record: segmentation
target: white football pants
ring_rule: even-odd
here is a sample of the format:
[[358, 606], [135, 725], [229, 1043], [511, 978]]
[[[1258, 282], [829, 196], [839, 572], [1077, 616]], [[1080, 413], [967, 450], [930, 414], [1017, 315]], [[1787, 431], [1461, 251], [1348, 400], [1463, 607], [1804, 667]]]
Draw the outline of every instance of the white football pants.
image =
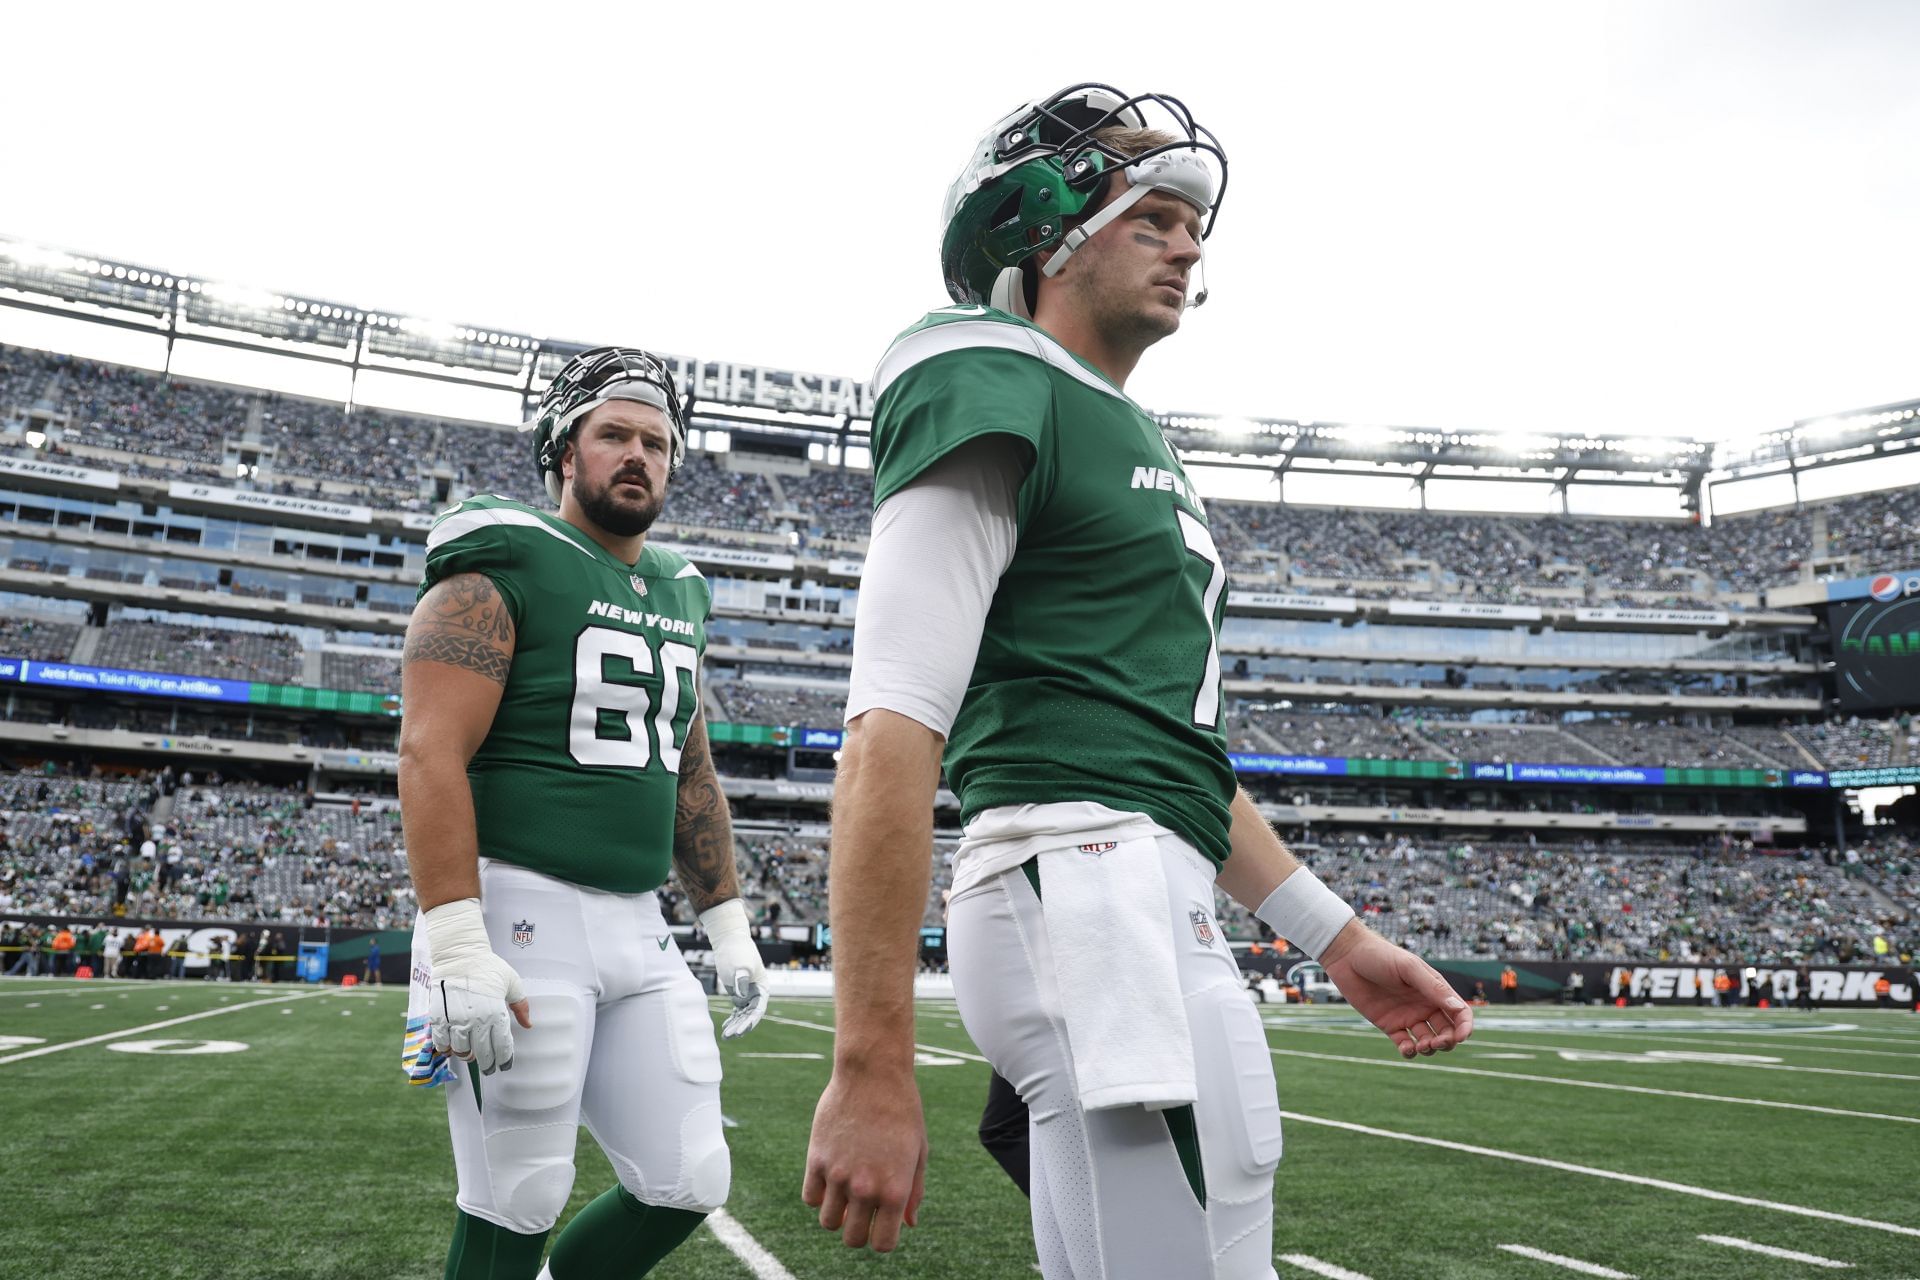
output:
[[[1183, 840], [1158, 837], [1164, 863], [1178, 974], [1193, 1040], [1199, 1101], [1192, 1111], [1205, 1190], [1202, 1204], [1183, 1166], [1173, 1131], [1182, 1117], [1137, 1106], [1088, 1111], [1081, 1108], [1061, 1009], [1076, 993], [1059, 989], [1053, 959], [1056, 947], [1070, 945], [1104, 948], [1129, 945], [1129, 939], [1106, 936], [1076, 940], [1050, 939], [1033, 885], [1020, 867], [991, 877], [951, 900], [948, 949], [960, 1012], [969, 1036], [1028, 1104], [1031, 1130], [1032, 1224], [1045, 1280], [1272, 1280], [1272, 1188], [1280, 1151], [1280, 1113], [1264, 1028], [1240, 981], [1237, 965], [1213, 921], [1213, 867]], [[1208, 924], [1203, 929], [1190, 913], [1201, 903]], [[1104, 838], [1084, 831], [1075, 843]]]
[[529, 1000], [531, 1029], [513, 1023], [514, 1053], [512, 1069], [481, 1077], [456, 1059], [447, 1099], [461, 1210], [519, 1233], [532, 1234], [552, 1228], [572, 1191], [577, 1130], [582, 1121], [607, 1155], [623, 1187], [643, 1203], [707, 1212], [724, 1204], [730, 1186], [730, 1157], [722, 1133], [719, 1088], [721, 1066], [706, 995], [684, 962], [653, 893], [622, 895], [588, 889], [508, 864], [482, 860], [482, 909], [491, 946], [521, 975]]

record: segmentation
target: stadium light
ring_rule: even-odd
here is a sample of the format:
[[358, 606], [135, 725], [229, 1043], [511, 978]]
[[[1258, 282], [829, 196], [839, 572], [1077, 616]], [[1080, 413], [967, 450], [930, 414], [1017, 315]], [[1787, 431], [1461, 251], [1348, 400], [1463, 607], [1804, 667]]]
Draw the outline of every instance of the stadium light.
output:
[[1216, 419], [1211, 425], [1214, 433], [1232, 439], [1247, 439], [1256, 434], [1257, 427], [1250, 419], [1237, 417]]
[[410, 317], [401, 321], [401, 327], [404, 331], [418, 335], [438, 344], [452, 344], [459, 338], [460, 329], [449, 322]]
[[225, 283], [209, 282], [200, 291], [217, 301], [264, 312], [269, 312], [281, 309], [283, 300], [265, 291]]

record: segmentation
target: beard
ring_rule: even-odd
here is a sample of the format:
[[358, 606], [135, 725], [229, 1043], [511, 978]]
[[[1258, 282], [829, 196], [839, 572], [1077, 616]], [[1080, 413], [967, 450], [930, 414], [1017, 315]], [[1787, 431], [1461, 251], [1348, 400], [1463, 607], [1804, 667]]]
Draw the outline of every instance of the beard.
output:
[[582, 511], [596, 526], [616, 537], [631, 537], [646, 533], [661, 514], [665, 499], [664, 489], [656, 494], [650, 486], [635, 498], [620, 488], [618, 477], [599, 488], [588, 487], [576, 474], [572, 482], [572, 491]]

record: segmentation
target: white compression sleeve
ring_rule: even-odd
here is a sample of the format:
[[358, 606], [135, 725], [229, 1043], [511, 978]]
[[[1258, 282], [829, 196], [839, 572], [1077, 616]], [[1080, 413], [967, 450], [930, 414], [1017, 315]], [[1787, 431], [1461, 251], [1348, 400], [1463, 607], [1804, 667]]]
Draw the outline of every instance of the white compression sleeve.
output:
[[877, 707], [912, 718], [944, 736], [950, 732], [972, 672], [987, 614], [1000, 578], [1012, 560], [1017, 541], [1017, 495], [1025, 470], [1014, 439], [998, 433], [977, 438], [955, 449], [882, 503], [876, 512], [859, 590], [854, 655], [845, 720]]

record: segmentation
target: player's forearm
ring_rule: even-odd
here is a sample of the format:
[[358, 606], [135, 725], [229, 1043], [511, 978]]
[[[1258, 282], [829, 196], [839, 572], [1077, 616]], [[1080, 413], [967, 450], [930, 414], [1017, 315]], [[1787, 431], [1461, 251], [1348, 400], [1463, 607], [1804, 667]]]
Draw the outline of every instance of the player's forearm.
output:
[[1277, 887], [1300, 866], [1243, 789], [1237, 789], [1231, 805], [1230, 855], [1217, 876], [1216, 885], [1248, 910], [1256, 910]]
[[[1243, 789], [1237, 791], [1231, 806], [1230, 855], [1216, 879], [1216, 885], [1281, 935], [1297, 942], [1304, 935], [1317, 958], [1328, 964], [1349, 950], [1366, 930], [1349, 910], [1312, 877], [1286, 847]], [[1307, 875], [1284, 895], [1274, 892], [1297, 872]], [[1330, 944], [1317, 941], [1323, 933], [1333, 935]], [[1291, 896], [1299, 897], [1299, 902], [1281, 903]], [[1296, 895], [1294, 891], [1306, 886], [1306, 895]]]
[[877, 708], [859, 717], [849, 726], [834, 791], [829, 894], [836, 1001], [835, 1069], [911, 1071], [913, 1059], [913, 976], [916, 970], [918, 928], [925, 910], [931, 875], [932, 813], [944, 740], [913, 719]]
[[712, 763], [704, 718], [696, 716], [682, 752], [677, 793], [673, 861], [676, 874], [696, 914], [740, 895], [729, 809]]
[[417, 904], [424, 911], [451, 901], [480, 896], [477, 828], [465, 761], [453, 752], [412, 749], [403, 741], [398, 774], [403, 833]]

